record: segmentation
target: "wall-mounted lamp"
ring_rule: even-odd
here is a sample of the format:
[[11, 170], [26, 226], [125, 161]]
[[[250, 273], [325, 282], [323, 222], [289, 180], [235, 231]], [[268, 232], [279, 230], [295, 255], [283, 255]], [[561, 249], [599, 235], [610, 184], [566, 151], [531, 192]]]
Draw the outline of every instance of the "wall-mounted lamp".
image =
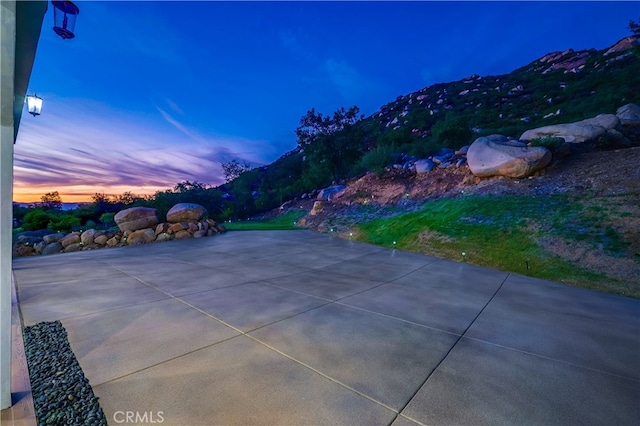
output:
[[43, 101], [42, 98], [38, 97], [36, 93], [32, 95], [27, 95], [26, 97], [28, 112], [34, 116], [40, 115]]
[[54, 24], [53, 31], [63, 39], [71, 39], [75, 37], [74, 30], [76, 18], [79, 13], [79, 9], [72, 1], [66, 0], [60, 1], [50, 1], [54, 7]]

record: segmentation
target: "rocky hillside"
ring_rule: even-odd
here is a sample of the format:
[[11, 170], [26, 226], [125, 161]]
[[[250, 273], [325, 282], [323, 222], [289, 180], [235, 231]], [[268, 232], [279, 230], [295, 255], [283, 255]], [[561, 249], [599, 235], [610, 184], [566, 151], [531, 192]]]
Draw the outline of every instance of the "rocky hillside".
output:
[[[387, 166], [430, 156], [443, 148], [458, 149], [473, 142], [476, 138], [499, 134], [509, 138], [520, 138], [525, 131], [545, 126], [591, 119], [600, 114], [615, 114], [618, 108], [629, 103], [640, 105], [640, 36], [635, 35], [619, 41], [607, 49], [552, 52], [508, 74], [493, 76], [473, 75], [458, 81], [438, 83], [398, 97], [370, 116], [358, 121], [342, 132], [320, 138], [317, 143], [323, 145], [314, 153], [307, 147], [300, 146], [284, 155], [272, 164], [245, 172], [232, 181], [215, 189], [222, 198], [224, 216], [217, 219], [244, 219], [277, 207], [284, 202], [330, 185], [332, 181], [351, 180], [369, 171], [381, 172]], [[605, 148], [614, 148], [620, 142], [612, 130], [598, 142]], [[333, 115], [321, 117], [331, 121]]]
[[[590, 119], [526, 130], [519, 139], [498, 135], [477, 138], [471, 145], [455, 150], [444, 149], [428, 157], [388, 166], [382, 174], [368, 173], [361, 177], [308, 194], [281, 207], [280, 212], [305, 211], [306, 215], [297, 222], [300, 226], [349, 238], [379, 243], [403, 238], [397, 247], [448, 258], [462, 246], [475, 256], [474, 263], [529, 274], [530, 258], [546, 265], [545, 270], [536, 271], [535, 276], [632, 296], [640, 298], [640, 167], [640, 147], [628, 146], [640, 136], [640, 106], [629, 104], [618, 109], [618, 115], [602, 114]], [[509, 250], [509, 256], [525, 259], [526, 271], [512, 270], [523, 265], [505, 263], [500, 248], [502, 242], [492, 240], [495, 234], [521, 243]], [[432, 200], [455, 200], [443, 212], [441, 220], [427, 213]], [[555, 142], [551, 150], [543, 146], [532, 147], [525, 139], [548, 138]], [[598, 143], [605, 135], [619, 144], [620, 149], [605, 149]], [[418, 231], [407, 236], [396, 223], [406, 223]], [[426, 215], [437, 222], [409, 218], [411, 211], [418, 215]], [[361, 224], [378, 223], [364, 226], [377, 237], [362, 236]], [[468, 236], [478, 233], [487, 238], [475, 243]], [[488, 206], [485, 212], [477, 212], [477, 203]]]
[[398, 139], [423, 138], [430, 136], [432, 127], [448, 113], [465, 117], [473, 131], [478, 134], [500, 133], [515, 137], [529, 128], [584, 119], [603, 112], [613, 112], [617, 107], [630, 102], [638, 103], [640, 95], [640, 58], [633, 54], [632, 48], [640, 43], [640, 37], [626, 37], [607, 49], [575, 51], [571, 48], [561, 52], [553, 52], [506, 75], [492, 76], [473, 75], [459, 81], [435, 84], [397, 98], [366, 119], [364, 125], [370, 137], [375, 138], [390, 132], [396, 132]]

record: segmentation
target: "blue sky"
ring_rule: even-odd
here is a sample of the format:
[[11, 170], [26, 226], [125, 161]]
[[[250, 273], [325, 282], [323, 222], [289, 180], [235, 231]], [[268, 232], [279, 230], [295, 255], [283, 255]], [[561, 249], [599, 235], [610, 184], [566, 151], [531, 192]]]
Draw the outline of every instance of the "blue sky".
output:
[[236, 158], [255, 164], [268, 164], [296, 146], [294, 131], [300, 119], [310, 108], [328, 114], [340, 107], [358, 105], [366, 116], [372, 114], [382, 105], [434, 83], [454, 81], [472, 75], [506, 74], [554, 50], [606, 48], [629, 34], [628, 21], [640, 19], [640, 2], [290, 2], [166, 2], [162, 1], [120, 2], [80, 1], [74, 39], [63, 41], [51, 29], [53, 22], [51, 3], [45, 19], [28, 91], [44, 98], [42, 115], [34, 117], [24, 113], [15, 149], [14, 200], [37, 201], [43, 193], [58, 190], [64, 201], [88, 200], [93, 193], [120, 194], [126, 191], [142, 194], [167, 189], [186, 179], [213, 185], [223, 183], [220, 162]]

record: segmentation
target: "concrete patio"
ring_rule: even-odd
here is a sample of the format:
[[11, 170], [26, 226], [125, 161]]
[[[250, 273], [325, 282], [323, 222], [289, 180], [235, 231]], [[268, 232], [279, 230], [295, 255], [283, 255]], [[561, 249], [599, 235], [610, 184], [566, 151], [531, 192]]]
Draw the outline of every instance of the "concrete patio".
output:
[[214, 237], [141, 246], [14, 259], [13, 267], [24, 325], [61, 319], [75, 354], [99, 399], [110, 424], [127, 424], [127, 413], [137, 413], [139, 420], [166, 425], [264, 424], [269, 425], [410, 425], [543, 424], [640, 425], [640, 301], [572, 287], [485, 268], [358, 243], [306, 231], [273, 231], [265, 232], [232, 232]]

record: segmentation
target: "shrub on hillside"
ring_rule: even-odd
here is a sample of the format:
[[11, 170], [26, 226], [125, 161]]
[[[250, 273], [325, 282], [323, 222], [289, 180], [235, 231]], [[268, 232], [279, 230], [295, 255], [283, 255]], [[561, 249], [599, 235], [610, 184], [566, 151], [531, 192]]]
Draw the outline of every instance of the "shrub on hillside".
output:
[[356, 165], [356, 171], [359, 173], [363, 173], [369, 171], [376, 173], [377, 175], [381, 175], [384, 171], [385, 167], [393, 163], [394, 161], [394, 145], [380, 145], [364, 155]]
[[433, 138], [426, 138], [417, 141], [412, 144], [408, 146], [401, 147], [400, 152], [406, 153], [414, 157], [419, 158], [424, 158], [438, 151], [442, 146], [437, 143]]
[[562, 137], [546, 136], [542, 137], [536, 138], [530, 140], [529, 144], [534, 147], [544, 147], [550, 150], [554, 155], [565, 145], [565, 141]]
[[455, 149], [470, 143], [473, 137], [473, 133], [469, 127], [468, 120], [463, 117], [450, 115], [443, 120], [437, 122], [431, 129], [432, 135], [436, 142], [441, 147], [451, 148]]

